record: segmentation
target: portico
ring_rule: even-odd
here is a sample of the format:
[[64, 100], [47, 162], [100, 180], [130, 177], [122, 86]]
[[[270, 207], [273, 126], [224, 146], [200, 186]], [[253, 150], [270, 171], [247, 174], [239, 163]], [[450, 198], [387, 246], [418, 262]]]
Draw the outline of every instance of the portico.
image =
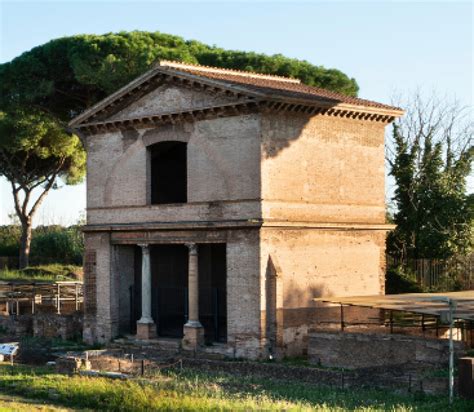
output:
[[[129, 294], [118, 302], [119, 306], [129, 303], [129, 310], [122, 310], [122, 313], [130, 313], [130, 322], [135, 322], [135, 328], [122, 327], [122, 334], [136, 333], [136, 338], [142, 340], [156, 339], [161, 337], [179, 339], [183, 348], [193, 350], [203, 345], [205, 341], [214, 342], [226, 340], [226, 300], [225, 293], [226, 279], [225, 256], [226, 243], [216, 244], [200, 244], [188, 242], [175, 244], [155, 243], [138, 243], [134, 245], [116, 246], [116, 255], [127, 255], [127, 250], [134, 250], [134, 269], [125, 262], [117, 264], [117, 270], [125, 275], [127, 271], [133, 270], [133, 278], [129, 275]], [[124, 283], [127, 279], [119, 279], [119, 283]], [[200, 280], [200, 272], [204, 274]], [[201, 250], [201, 263], [199, 256]], [[120, 256], [116, 260], [121, 260]]]

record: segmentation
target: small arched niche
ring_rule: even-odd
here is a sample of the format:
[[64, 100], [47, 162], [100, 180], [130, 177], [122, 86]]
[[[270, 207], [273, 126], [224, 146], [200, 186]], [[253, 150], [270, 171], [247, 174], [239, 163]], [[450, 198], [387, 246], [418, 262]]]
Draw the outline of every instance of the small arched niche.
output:
[[149, 186], [150, 194], [149, 198], [151, 204], [187, 203], [187, 143], [178, 141], [164, 141], [148, 146], [149, 164]]

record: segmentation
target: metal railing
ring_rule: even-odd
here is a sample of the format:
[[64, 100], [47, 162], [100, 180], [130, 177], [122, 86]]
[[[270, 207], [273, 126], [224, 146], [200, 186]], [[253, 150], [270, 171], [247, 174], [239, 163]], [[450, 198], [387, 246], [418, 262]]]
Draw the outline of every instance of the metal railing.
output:
[[12, 315], [29, 314], [34, 314], [40, 311], [55, 312], [58, 314], [64, 314], [82, 310], [83, 302], [83, 283], [76, 281], [59, 281], [50, 283], [40, 282], [0, 282], [0, 304], [4, 304], [4, 313]]
[[446, 260], [440, 259], [402, 259], [388, 255], [386, 258], [388, 268], [402, 267], [411, 271], [415, 275], [417, 283], [423, 287], [438, 289], [449, 290], [457, 289], [468, 290], [474, 288], [474, 254], [467, 256], [457, 257]]

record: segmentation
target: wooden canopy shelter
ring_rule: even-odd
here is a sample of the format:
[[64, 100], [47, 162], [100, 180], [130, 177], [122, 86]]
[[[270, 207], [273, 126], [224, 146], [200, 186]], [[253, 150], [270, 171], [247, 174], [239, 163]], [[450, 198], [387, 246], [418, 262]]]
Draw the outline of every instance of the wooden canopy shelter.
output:
[[448, 309], [447, 303], [449, 299], [455, 303], [454, 318], [463, 320], [474, 321], [474, 289], [468, 291], [437, 293], [413, 293], [407, 294], [385, 295], [358, 296], [352, 297], [331, 297], [315, 298], [314, 301], [344, 305], [409, 312], [427, 315], [442, 316]]

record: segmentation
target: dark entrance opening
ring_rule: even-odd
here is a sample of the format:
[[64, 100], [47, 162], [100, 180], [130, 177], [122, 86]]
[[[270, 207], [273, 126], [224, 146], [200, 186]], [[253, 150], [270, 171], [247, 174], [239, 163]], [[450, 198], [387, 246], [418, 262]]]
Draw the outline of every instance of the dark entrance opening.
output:
[[188, 272], [188, 248], [183, 245], [153, 245], [151, 249], [152, 293], [152, 311], [153, 317], [158, 326], [158, 335], [163, 337], [178, 338], [183, 338], [183, 326], [187, 320], [188, 308], [187, 304]]
[[151, 201], [152, 204], [181, 203], [187, 202], [187, 142], [166, 141], [152, 145], [149, 149], [150, 153]]
[[[157, 327], [159, 337], [178, 338], [183, 338], [183, 327], [188, 318], [188, 261], [189, 255], [188, 248], [184, 245], [151, 245], [150, 251], [152, 278], [152, 315]], [[199, 291], [199, 306], [200, 320], [205, 330], [205, 339], [207, 343], [227, 341], [226, 259], [226, 244], [200, 244], [198, 249]], [[132, 333], [136, 333], [136, 322], [141, 316], [141, 249], [137, 247], [135, 251], [135, 277], [134, 286], [130, 288], [130, 304], [132, 321], [130, 327]]]
[[199, 307], [200, 321], [204, 327], [205, 331], [205, 339], [207, 343], [214, 342], [226, 342], [227, 338], [227, 313], [226, 290], [226, 244], [201, 244], [199, 248]]

